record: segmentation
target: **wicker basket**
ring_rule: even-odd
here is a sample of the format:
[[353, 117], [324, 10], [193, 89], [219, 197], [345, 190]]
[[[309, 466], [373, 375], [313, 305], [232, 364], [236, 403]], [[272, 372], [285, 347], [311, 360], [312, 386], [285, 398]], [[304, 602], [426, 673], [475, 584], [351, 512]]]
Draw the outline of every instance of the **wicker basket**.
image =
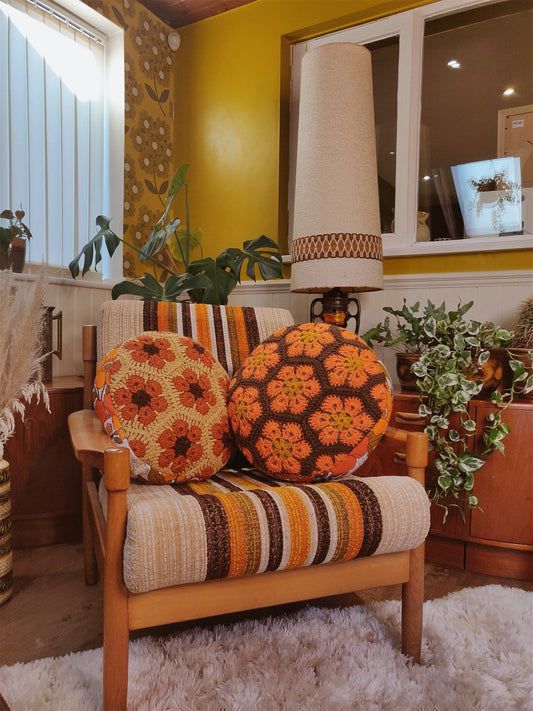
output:
[[10, 477], [9, 476], [9, 464], [4, 460], [0, 460], [0, 605], [4, 604], [11, 596], [13, 587], [12, 556], [11, 525]]

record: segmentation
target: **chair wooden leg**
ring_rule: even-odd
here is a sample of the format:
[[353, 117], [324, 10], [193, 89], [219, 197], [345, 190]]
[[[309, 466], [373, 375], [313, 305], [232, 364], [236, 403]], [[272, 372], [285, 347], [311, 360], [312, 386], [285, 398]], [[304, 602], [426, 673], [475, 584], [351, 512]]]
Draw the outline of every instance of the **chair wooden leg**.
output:
[[104, 573], [104, 633], [103, 658], [104, 711], [126, 711], [127, 701], [129, 624], [128, 617], [128, 592], [124, 584], [123, 571], [123, 550], [126, 532], [127, 508], [127, 488], [129, 484], [129, 450], [113, 448], [105, 451], [104, 482], [108, 493]]
[[412, 658], [416, 663], [420, 663], [421, 655], [424, 591], [424, 543], [410, 552], [409, 580], [402, 585], [402, 652], [407, 656]]
[[91, 524], [89, 510], [89, 504], [86, 485], [88, 481], [93, 481], [92, 469], [85, 464], [82, 469], [82, 526], [83, 546], [85, 585], [93, 585], [97, 583], [99, 576], [98, 567], [94, 545], [94, 534]]

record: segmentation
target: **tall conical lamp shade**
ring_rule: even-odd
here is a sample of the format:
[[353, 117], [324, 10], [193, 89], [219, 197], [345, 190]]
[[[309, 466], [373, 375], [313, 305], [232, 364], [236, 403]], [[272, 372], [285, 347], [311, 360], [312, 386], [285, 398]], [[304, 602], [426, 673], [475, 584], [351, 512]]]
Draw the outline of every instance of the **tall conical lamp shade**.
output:
[[291, 290], [301, 292], [326, 292], [336, 288], [348, 293], [378, 290], [383, 286], [382, 245], [380, 227], [371, 60], [370, 51], [364, 47], [350, 43], [334, 43], [320, 46], [307, 52], [302, 63], [293, 229]]

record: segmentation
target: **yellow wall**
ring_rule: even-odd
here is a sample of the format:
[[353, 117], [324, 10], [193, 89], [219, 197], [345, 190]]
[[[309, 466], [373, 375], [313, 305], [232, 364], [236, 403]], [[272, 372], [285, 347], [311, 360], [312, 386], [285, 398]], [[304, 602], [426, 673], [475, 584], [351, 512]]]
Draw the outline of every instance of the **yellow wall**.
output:
[[[175, 96], [176, 106], [174, 154], [177, 161], [190, 163], [191, 223], [204, 229], [204, 253], [213, 255], [226, 246], [240, 246], [243, 240], [264, 233], [284, 244], [286, 237], [286, 180], [287, 162], [288, 42], [307, 38], [412, 7], [426, 4], [429, 0], [357, 0], [257, 0], [250, 4], [180, 29], [182, 44], [175, 58]], [[388, 258], [385, 264], [385, 273], [415, 273], [525, 268], [533, 264], [533, 250], [523, 251], [411, 258]]]

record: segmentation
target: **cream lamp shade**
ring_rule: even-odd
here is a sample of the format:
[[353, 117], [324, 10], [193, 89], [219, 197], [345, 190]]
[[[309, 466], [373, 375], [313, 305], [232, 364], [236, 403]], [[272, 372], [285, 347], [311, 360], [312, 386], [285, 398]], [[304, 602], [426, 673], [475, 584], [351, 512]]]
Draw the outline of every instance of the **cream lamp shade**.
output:
[[338, 287], [347, 293], [380, 290], [383, 286], [382, 245], [380, 226], [371, 60], [369, 49], [352, 43], [333, 43], [319, 46], [307, 52], [302, 61], [293, 227], [291, 291], [324, 293]]

